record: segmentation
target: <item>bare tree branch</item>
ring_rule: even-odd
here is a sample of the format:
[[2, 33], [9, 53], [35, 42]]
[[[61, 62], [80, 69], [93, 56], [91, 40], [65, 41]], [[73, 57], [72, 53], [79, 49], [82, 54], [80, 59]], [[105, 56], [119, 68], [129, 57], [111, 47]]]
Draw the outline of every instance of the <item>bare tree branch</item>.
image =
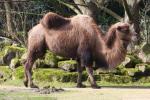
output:
[[129, 21], [133, 21], [133, 18], [131, 13], [128, 7], [127, 1], [126, 0], [122, 0], [125, 11], [127, 13], [129, 20]]
[[68, 3], [66, 3], [60, 0], [57, 0], [58, 2], [66, 6], [71, 9], [77, 14], [81, 14], [81, 12], [76, 8], [72, 5]]
[[117, 19], [117, 20], [122, 21], [122, 17], [117, 14], [111, 10], [103, 6], [99, 6], [99, 8], [103, 10], [103, 11]]

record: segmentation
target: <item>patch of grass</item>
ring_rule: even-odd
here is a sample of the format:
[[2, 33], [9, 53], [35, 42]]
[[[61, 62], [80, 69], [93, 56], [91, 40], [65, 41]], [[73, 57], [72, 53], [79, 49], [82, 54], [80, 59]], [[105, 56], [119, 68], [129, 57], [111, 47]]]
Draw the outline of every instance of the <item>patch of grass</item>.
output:
[[13, 86], [23, 86], [23, 80], [17, 79], [13, 80], [8, 80], [5, 82], [0, 85]]
[[23, 92], [12, 92], [0, 91], [0, 100], [20, 100], [18, 99], [25, 100], [58, 100], [56, 98], [51, 96], [52, 95], [41, 95], [37, 93]]

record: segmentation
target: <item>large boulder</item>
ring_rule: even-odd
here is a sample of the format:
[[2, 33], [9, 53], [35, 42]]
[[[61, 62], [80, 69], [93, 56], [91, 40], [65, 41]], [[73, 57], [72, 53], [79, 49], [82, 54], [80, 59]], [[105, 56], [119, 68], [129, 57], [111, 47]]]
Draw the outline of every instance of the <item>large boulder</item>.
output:
[[59, 61], [58, 63], [58, 67], [66, 71], [73, 72], [71, 71], [76, 71], [78, 65], [77, 61], [73, 60], [67, 60], [65, 61]]
[[9, 52], [5, 53], [5, 55], [3, 57], [4, 64], [9, 65], [12, 59], [16, 57], [16, 53], [12, 51], [13, 52]]
[[2, 51], [5, 46], [9, 46], [14, 42], [12, 40], [5, 37], [1, 37], [0, 35], [0, 51]]
[[21, 57], [26, 51], [26, 49], [22, 47], [14, 46], [9, 46], [5, 47], [5, 54], [9, 53], [10, 52], [15, 52], [16, 53], [16, 57], [21, 58]]
[[4, 53], [3, 58], [4, 62], [6, 65], [10, 65], [11, 60], [16, 57], [18, 58], [22, 58], [20, 57], [25, 53], [26, 49], [21, 47], [13, 46], [6, 46], [4, 50]]

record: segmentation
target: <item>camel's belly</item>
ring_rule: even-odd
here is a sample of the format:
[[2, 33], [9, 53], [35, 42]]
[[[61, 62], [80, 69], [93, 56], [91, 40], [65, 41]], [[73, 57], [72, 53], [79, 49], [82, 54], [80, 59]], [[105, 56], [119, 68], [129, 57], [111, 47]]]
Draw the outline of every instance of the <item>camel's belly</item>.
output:
[[52, 37], [46, 38], [46, 42], [49, 50], [54, 53], [58, 55], [71, 58], [75, 58], [77, 55], [77, 46], [78, 48], [77, 44], [74, 43], [74, 41], [71, 41], [68, 39], [67, 38], [63, 40], [61, 40], [57, 37], [53, 36], [55, 37]]

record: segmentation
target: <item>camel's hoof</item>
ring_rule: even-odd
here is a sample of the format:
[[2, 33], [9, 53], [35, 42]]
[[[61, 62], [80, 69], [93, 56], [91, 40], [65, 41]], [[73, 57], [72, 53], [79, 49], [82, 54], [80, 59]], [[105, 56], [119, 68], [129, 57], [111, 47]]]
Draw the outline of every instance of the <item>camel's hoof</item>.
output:
[[23, 82], [25, 87], [28, 87], [28, 81], [25, 81]]
[[33, 84], [32, 85], [31, 83], [30, 88], [39, 88], [37, 85]]
[[94, 89], [100, 89], [101, 87], [97, 85], [92, 85], [91, 87]]
[[80, 88], [86, 88], [86, 85], [81, 84], [77, 84], [77, 86], [75, 87]]

